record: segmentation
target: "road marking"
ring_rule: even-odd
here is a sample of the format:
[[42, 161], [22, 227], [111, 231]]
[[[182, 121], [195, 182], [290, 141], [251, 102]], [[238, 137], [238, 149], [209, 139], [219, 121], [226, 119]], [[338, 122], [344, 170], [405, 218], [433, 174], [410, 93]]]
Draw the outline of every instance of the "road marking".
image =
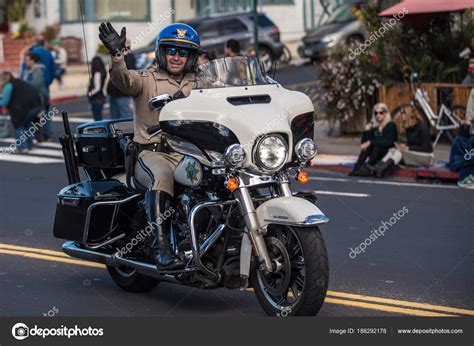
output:
[[[333, 291], [328, 290], [325, 302], [342, 305], [381, 311], [397, 313], [416, 316], [431, 317], [454, 317], [459, 316], [452, 314], [470, 315], [474, 315], [474, 310], [463, 309], [437, 305], [386, 298], [370, 296]], [[14, 255], [24, 257], [44, 260], [49, 261], [66, 263], [95, 268], [105, 268], [105, 265], [98, 263], [75, 259], [61, 252], [53, 250], [5, 244], [0, 244], [0, 254]], [[376, 303], [390, 304], [391, 305], [374, 304]], [[246, 290], [253, 291], [253, 287]], [[426, 309], [424, 310], [418, 310], [413, 308]], [[440, 312], [425, 311], [427, 310], [432, 310]], [[352, 300], [340, 299], [345, 298]]]
[[34, 252], [42, 254], [52, 255], [62, 257], [70, 258], [71, 257], [63, 252], [46, 249], [36, 248], [21, 246], [6, 244], [4, 244], [0, 243], [0, 249], [15, 250], [19, 251]]
[[[27, 153], [24, 154], [10, 153], [10, 146], [4, 147], [5, 146], [0, 147], [0, 161], [12, 162], [19, 163], [38, 164], [59, 163], [64, 163], [62, 148], [60, 143], [40, 143], [34, 146], [34, 148]], [[16, 141], [11, 138], [1, 139], [0, 142], [7, 144], [12, 144]]]
[[1, 155], [0, 153], [0, 161], [13, 162], [18, 163], [39, 164], [60, 163], [64, 163], [63, 159], [50, 158], [46, 157], [34, 156], [23, 155], [11, 154], [7, 154]]
[[333, 191], [319, 190], [315, 190], [315, 193], [325, 195], [345, 196], [350, 197], [370, 197], [370, 194], [360, 193], [339, 192]]
[[[73, 117], [69, 117], [69, 122], [72, 123], [85, 123], [94, 121], [94, 119], [93, 118]], [[52, 119], [54, 122], [63, 122], [63, 119], [61, 118], [56, 118], [56, 117]]]
[[[36, 148], [55, 149], [62, 149], [62, 147], [60, 143], [52, 142], [40, 142], [42, 143], [35, 144], [34, 147]], [[15, 143], [16, 140], [13, 138], [2, 138], [1, 140], [0, 138], [0, 142], [11, 144]]]
[[40, 259], [48, 261], [67, 263], [97, 268], [105, 268], [105, 265], [99, 263], [83, 261], [70, 258], [65, 258], [53, 256], [44, 255], [35, 253], [19, 251], [12, 250], [0, 249], [0, 254], [4, 254], [13, 255], [30, 258]]
[[445, 314], [427, 311], [395, 307], [377, 304], [372, 304], [361, 302], [344, 300], [330, 297], [326, 297], [325, 303], [330, 303], [361, 308], [389, 312], [397, 313], [416, 316], [431, 317], [456, 317], [456, 315]]
[[474, 311], [472, 310], [462, 309], [430, 304], [413, 302], [401, 300], [368, 296], [332, 291], [328, 291], [327, 294], [331, 296], [342, 298], [354, 299], [373, 302], [389, 304], [431, 310], [460, 314], [470, 315], [474, 315]]
[[34, 148], [28, 152], [28, 155], [41, 155], [50, 156], [54, 157], [63, 158], [63, 154], [61, 150], [55, 149], [48, 149], [38, 148]]
[[342, 182], [346, 182], [366, 184], [385, 185], [399, 186], [416, 187], [435, 188], [458, 189], [458, 186], [444, 185], [435, 185], [416, 183], [409, 183], [390, 181], [365, 180], [357, 179], [336, 178], [320, 177], [313, 177], [308, 178], [311, 180], [331, 181]]

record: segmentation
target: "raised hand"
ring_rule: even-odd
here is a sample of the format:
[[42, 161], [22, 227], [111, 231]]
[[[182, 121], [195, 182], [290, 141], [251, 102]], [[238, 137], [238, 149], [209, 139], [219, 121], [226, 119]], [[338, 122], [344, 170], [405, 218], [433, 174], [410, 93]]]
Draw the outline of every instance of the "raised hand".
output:
[[123, 53], [125, 49], [126, 35], [126, 28], [124, 27], [122, 28], [120, 37], [110, 22], [102, 23], [99, 28], [99, 38], [107, 49], [109, 50], [111, 54], [119, 54]]

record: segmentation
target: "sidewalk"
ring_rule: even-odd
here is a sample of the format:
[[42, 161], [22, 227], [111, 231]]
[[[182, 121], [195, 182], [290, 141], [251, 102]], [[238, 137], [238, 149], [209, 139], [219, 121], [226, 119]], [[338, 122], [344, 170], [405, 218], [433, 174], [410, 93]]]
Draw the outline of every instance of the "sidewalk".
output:
[[57, 81], [53, 82], [50, 87], [50, 97], [52, 102], [58, 103], [64, 101], [86, 96], [88, 87], [89, 80], [88, 73], [88, 69], [86, 64], [82, 64], [80, 65], [71, 65], [67, 66], [66, 73], [62, 78], [63, 82], [63, 87], [61, 90]]
[[[346, 173], [352, 169], [360, 150], [360, 137], [327, 137], [328, 128], [326, 121], [317, 121], [315, 125], [315, 139], [318, 150], [318, 154], [311, 164], [311, 166], [317, 169], [336, 171]], [[421, 167], [417, 168], [404, 166], [398, 167], [391, 172], [391, 176], [417, 179], [418, 178], [425, 178], [443, 180], [458, 180], [458, 174], [447, 170], [443, 165], [449, 160], [450, 144], [440, 143], [434, 148], [435, 158], [435, 164], [430, 167]]]

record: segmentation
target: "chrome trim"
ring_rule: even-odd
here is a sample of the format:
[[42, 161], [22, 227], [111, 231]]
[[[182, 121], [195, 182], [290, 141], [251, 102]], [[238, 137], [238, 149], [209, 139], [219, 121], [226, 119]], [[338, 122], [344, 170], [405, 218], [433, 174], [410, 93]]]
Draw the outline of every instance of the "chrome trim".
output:
[[264, 221], [269, 223], [286, 225], [293, 226], [304, 227], [308, 227], [321, 224], [327, 223], [331, 220], [328, 217], [323, 214], [313, 214], [315, 215], [311, 215], [307, 216], [303, 222], [297, 222], [283, 221], [280, 219], [275, 220], [273, 219], [264, 219]]
[[[252, 149], [252, 157], [254, 162], [257, 167], [265, 173], [274, 173], [280, 170], [286, 163], [288, 159], [289, 151], [289, 146], [287, 142], [283, 136], [281, 134], [277, 133], [270, 133], [259, 137], [256, 141]], [[285, 146], [286, 150], [285, 158], [281, 164], [278, 167], [270, 169], [264, 167], [262, 163], [261, 164], [260, 159], [257, 154], [259, 146], [264, 139], [268, 138], [269, 137], [279, 137], [282, 141]]]
[[273, 176], [269, 175], [267, 175], [255, 174], [248, 171], [239, 171], [239, 176], [238, 174], [239, 182], [239, 187], [251, 187], [266, 184], [274, 183], [278, 183], [278, 182]]
[[[316, 145], [314, 141], [310, 138], [302, 138], [295, 146], [294, 151], [299, 160], [306, 162], [314, 158], [317, 154], [318, 150]], [[309, 141], [312, 142], [315, 148], [315, 152], [313, 156], [308, 158], [305, 158], [301, 156], [300, 150], [301, 150], [304, 143]]]
[[[239, 144], [232, 144], [226, 148], [224, 154], [224, 158], [226, 163], [233, 168], [237, 168], [242, 167], [246, 159], [246, 153], [243, 147]], [[233, 154], [233, 152], [237, 150], [239, 150], [243, 156], [243, 160], [239, 162], [235, 162], [232, 158]]]
[[225, 224], [220, 224], [216, 229], [203, 243], [200, 247], [200, 256], [202, 257], [214, 244], [217, 240], [222, 234], [225, 228]]
[[195, 216], [199, 210], [206, 207], [219, 206], [231, 204], [236, 204], [239, 202], [236, 200], [222, 201], [207, 201], [196, 204], [191, 210], [188, 219], [188, 223], [190, 231], [191, 240], [192, 246], [192, 259], [196, 267], [201, 271], [205, 273], [218, 282], [220, 281], [220, 274], [214, 272], [205, 266], [201, 261], [201, 251], [198, 242], [198, 238], [194, 223]]
[[96, 202], [91, 204], [88, 208], [86, 214], [84, 229], [83, 234], [83, 243], [86, 248], [91, 249], [96, 249], [108, 244], [114, 241], [122, 238], [125, 234], [122, 234], [117, 237], [108, 240], [102, 243], [96, 244], [88, 244], [87, 242], [88, 234], [90, 226], [91, 215], [94, 208], [101, 205], [113, 205], [114, 209], [111, 221], [110, 222], [110, 226], [108, 234], [109, 234], [113, 231], [115, 220], [117, 216], [120, 205], [129, 201], [137, 197], [142, 196], [139, 194], [135, 194], [122, 200], [104, 201]]
[[203, 164], [210, 167], [211, 163], [201, 150], [197, 146], [190, 142], [182, 139], [178, 137], [167, 134], [164, 134], [165, 138], [167, 142], [173, 150], [184, 155], [188, 155], [193, 157], [200, 161]]
[[72, 257], [103, 264], [114, 267], [123, 266], [129, 267], [144, 275], [152, 277], [160, 280], [178, 284], [182, 284], [182, 282], [176, 279], [172, 274], [176, 274], [188, 272], [197, 271], [196, 267], [185, 268], [184, 270], [176, 271], [165, 271], [159, 272], [154, 264], [127, 259], [117, 256], [114, 254], [107, 254], [78, 247], [74, 241], [69, 241], [62, 244], [62, 251]]

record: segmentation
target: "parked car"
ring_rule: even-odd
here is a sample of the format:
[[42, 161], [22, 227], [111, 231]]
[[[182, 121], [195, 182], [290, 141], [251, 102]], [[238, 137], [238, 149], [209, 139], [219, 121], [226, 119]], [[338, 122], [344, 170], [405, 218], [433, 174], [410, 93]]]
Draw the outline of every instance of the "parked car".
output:
[[363, 23], [356, 18], [352, 13], [351, 9], [354, 4], [346, 4], [337, 8], [327, 19], [321, 26], [311, 31], [302, 39], [302, 43], [298, 48], [299, 55], [303, 58], [309, 58], [314, 61], [314, 60], [328, 56], [334, 48], [343, 44], [362, 43], [368, 37], [368, 33]]
[[[200, 34], [202, 48], [205, 50], [214, 50], [219, 58], [224, 56], [224, 45], [230, 39], [236, 39], [240, 43], [242, 51], [245, 52], [254, 45], [253, 34], [253, 14], [248, 12], [219, 15], [204, 17], [183, 22], [193, 27]], [[283, 45], [280, 39], [280, 30], [264, 13], [258, 14], [259, 44], [259, 55], [260, 59], [264, 64], [267, 71], [271, 68], [273, 61], [280, 58], [283, 53]], [[138, 69], [142, 69], [147, 67], [155, 57], [155, 41], [153, 40], [148, 46], [134, 51], [136, 57]]]

